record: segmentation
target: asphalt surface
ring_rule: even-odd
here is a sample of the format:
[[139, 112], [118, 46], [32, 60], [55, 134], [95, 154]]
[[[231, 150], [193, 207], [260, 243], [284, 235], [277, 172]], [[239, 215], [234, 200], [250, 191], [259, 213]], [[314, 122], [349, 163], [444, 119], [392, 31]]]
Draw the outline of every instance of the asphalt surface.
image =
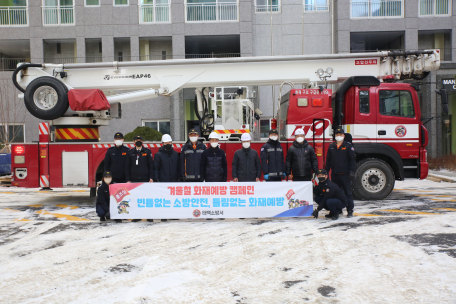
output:
[[347, 219], [345, 213], [337, 222], [324, 219], [325, 212], [321, 212], [318, 219], [311, 218], [200, 220], [202, 219], [129, 223], [99, 222], [94, 209], [94, 202], [86, 189], [58, 189], [46, 191], [0, 187], [0, 252], [3, 258], [0, 262], [0, 288], [3, 294], [2, 303], [203, 303], [299, 303], [307, 301], [321, 303], [456, 303], [456, 184], [426, 180], [399, 182], [390, 196], [380, 201], [355, 201], [355, 218]]

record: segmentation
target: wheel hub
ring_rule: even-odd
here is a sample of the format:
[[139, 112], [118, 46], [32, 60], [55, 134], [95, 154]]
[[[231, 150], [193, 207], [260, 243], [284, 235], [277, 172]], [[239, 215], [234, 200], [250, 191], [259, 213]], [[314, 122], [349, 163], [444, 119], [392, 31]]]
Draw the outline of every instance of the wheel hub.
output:
[[44, 86], [40, 87], [34, 92], [33, 97], [34, 103], [39, 109], [44, 110], [49, 110], [53, 108], [57, 103], [58, 97], [58, 95], [55, 89], [49, 86]]
[[373, 193], [381, 191], [385, 186], [386, 184], [386, 179], [385, 175], [383, 171], [377, 168], [373, 168], [365, 171], [362, 175], [362, 184], [365, 190], [366, 190]]

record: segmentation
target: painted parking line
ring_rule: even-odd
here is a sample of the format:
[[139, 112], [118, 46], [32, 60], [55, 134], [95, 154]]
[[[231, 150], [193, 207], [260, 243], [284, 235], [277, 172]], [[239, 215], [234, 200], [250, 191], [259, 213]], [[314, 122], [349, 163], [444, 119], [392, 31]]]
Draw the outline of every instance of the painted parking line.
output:
[[55, 205], [56, 207], [65, 208], [75, 209], [79, 208], [78, 206], [63, 204], [57, 204]]
[[4, 209], [2, 210], [4, 211], [17, 212], [21, 212], [23, 211], [11, 209], [10, 208], [6, 208]]
[[368, 214], [354, 213], [355, 216], [363, 216], [372, 217], [381, 216], [383, 215], [372, 214]]
[[82, 218], [64, 214], [57, 213], [53, 213], [43, 210], [39, 210], [41, 211], [36, 211], [35, 213], [43, 215], [50, 215], [57, 218], [61, 219], [65, 219], [69, 221], [91, 221], [88, 219]]
[[437, 210], [452, 211], [456, 211], [456, 208], [430, 208], [433, 209]]
[[432, 199], [430, 200], [441, 202], [445, 202], [449, 201], [452, 202], [456, 202], [456, 200], [452, 199], [448, 200], [448, 199], [441, 198], [439, 199]]
[[0, 192], [0, 194], [16, 194], [16, 192]]
[[440, 197], [444, 198], [447, 197], [454, 197], [454, 195], [444, 195], [434, 194], [436, 195], [432, 194], [418, 194], [415, 196], [420, 196], [420, 197], [422, 196], [427, 197], [425, 196]]
[[379, 211], [384, 212], [388, 212], [401, 213], [408, 214], [425, 215], [436, 215], [440, 213], [421, 212], [415, 211], [409, 211], [393, 209], [388, 209], [390, 210], [379, 210]]
[[12, 221], [14, 222], [20, 222], [33, 221], [33, 220], [23, 218], [21, 219], [16, 219]]
[[27, 205], [30, 207], [39, 208], [44, 206], [41, 204], [35, 204], [33, 205]]

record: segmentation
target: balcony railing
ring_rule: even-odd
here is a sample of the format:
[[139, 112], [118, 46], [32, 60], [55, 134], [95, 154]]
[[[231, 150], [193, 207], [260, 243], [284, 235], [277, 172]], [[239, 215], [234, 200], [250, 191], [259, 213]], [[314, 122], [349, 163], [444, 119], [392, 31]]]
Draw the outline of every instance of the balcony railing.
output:
[[280, 13], [281, 11], [281, 6], [279, 5], [255, 5], [255, 12], [258, 13]]
[[404, 0], [373, 0], [363, 1], [351, 0], [351, 19], [362, 18], [399, 18], [403, 17], [404, 5]]
[[166, 60], [173, 59], [173, 55], [142, 55], [144, 56], [139, 56], [139, 60], [142, 61], [159, 60]]
[[62, 64], [73, 63], [77, 63], [77, 57], [47, 57], [45, 55], [44, 59], [44, 62], [47, 63]]
[[419, 16], [446, 16], [450, 15], [450, 7], [451, 1], [449, 0], [419, 0]]
[[141, 24], [148, 23], [170, 23], [170, 4], [151, 4], [149, 5], [139, 5], [139, 16]]
[[74, 6], [43, 6], [42, 10], [43, 26], [63, 25], [75, 25], [74, 10]]
[[241, 54], [239, 53], [223, 53], [221, 54], [186, 54], [185, 57], [187, 59], [191, 59], [208, 58], [222, 58], [237, 57], [241, 57]]
[[0, 60], [0, 71], [14, 71], [16, 68], [18, 63], [29, 62], [30, 62], [30, 59], [20, 58], [5, 58], [1, 57]]
[[186, 3], [186, 22], [234, 22], [239, 21], [238, 6], [237, 1], [232, 3]]
[[24, 6], [21, 7], [17, 6], [9, 6], [7, 7], [3, 6], [5, 7], [0, 7], [0, 25], [1, 27], [10, 26], [28, 26], [28, 7]]
[[85, 61], [87, 63], [103, 62], [103, 57], [101, 56], [86, 56]]
[[304, 12], [329, 12], [329, 5], [325, 4], [324, 5], [318, 4], [304, 4]]

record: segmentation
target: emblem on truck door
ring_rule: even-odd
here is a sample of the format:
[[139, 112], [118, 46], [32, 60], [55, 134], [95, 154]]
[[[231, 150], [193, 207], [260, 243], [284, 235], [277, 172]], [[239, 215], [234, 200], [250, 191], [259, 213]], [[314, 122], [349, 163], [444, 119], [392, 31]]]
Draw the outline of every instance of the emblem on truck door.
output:
[[395, 130], [395, 134], [399, 137], [403, 137], [405, 136], [407, 131], [405, 126], [401, 125], [397, 126]]

